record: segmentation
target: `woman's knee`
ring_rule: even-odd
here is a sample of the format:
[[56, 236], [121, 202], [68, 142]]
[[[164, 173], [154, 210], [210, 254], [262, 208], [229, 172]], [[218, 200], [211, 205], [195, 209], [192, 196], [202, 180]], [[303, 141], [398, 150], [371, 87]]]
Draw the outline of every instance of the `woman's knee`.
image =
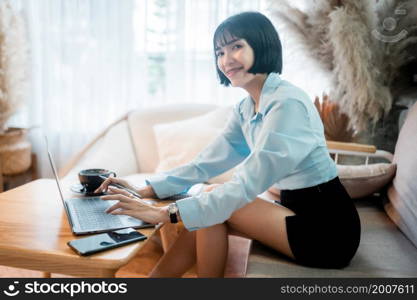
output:
[[214, 225], [204, 228], [202, 228], [196, 231], [197, 244], [199, 244], [199, 242], [205, 242], [214, 243], [213, 246], [217, 243], [221, 243], [225, 240], [227, 240], [228, 232], [228, 228], [226, 224], [225, 223], [221, 223], [219, 224]]
[[197, 234], [209, 234], [218, 232], [227, 231], [227, 226], [226, 221], [225, 223], [221, 223], [209, 226], [209, 227], [202, 228], [196, 231]]

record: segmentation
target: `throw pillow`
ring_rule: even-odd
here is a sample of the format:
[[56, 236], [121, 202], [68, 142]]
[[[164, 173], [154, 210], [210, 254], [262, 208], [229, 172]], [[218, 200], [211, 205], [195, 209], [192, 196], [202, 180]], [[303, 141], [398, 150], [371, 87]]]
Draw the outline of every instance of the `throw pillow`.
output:
[[[159, 157], [159, 164], [155, 171], [156, 173], [163, 172], [190, 162], [211, 142], [221, 133], [232, 111], [232, 106], [219, 108], [202, 116], [174, 122], [158, 124], [153, 127], [155, 135]], [[229, 180], [233, 173], [233, 169], [211, 179], [210, 178], [209, 183], [223, 183]]]
[[393, 162], [397, 164], [397, 171], [394, 179], [388, 190], [388, 201], [384, 206], [385, 210], [390, 218], [413, 243], [417, 248], [417, 182], [416, 184], [417, 157], [415, 151], [417, 148], [417, 103], [415, 103], [408, 113], [405, 121], [401, 129], [396, 145]]
[[[388, 163], [377, 163], [379, 164], [361, 165], [337, 165], [338, 174], [341, 182], [351, 197], [355, 199], [364, 197], [376, 192], [389, 183], [394, 176], [396, 169], [396, 165]], [[275, 195], [279, 196], [280, 190], [273, 186], [267, 190]]]
[[337, 165], [338, 174], [341, 181], [349, 194], [353, 198], [359, 198], [364, 197], [376, 192], [389, 183], [395, 175], [396, 165], [389, 163], [376, 163], [378, 164], [362, 165]]

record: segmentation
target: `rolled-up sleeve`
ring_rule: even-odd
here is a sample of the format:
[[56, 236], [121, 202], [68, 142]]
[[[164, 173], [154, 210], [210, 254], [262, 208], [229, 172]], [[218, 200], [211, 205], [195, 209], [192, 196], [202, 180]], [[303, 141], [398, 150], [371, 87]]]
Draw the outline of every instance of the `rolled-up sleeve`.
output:
[[306, 108], [303, 103], [295, 99], [288, 99], [278, 103], [264, 116], [262, 128], [256, 141], [256, 145], [250, 154], [236, 170], [231, 181], [227, 182], [210, 192], [206, 192], [195, 196], [177, 201], [182, 220], [186, 228], [190, 231], [221, 223], [227, 220], [233, 212], [255, 199], [257, 195], [263, 192], [275, 183], [295, 170], [298, 164], [303, 161], [318, 143], [315, 137], [311, 132], [310, 119]]
[[162, 199], [174, 195], [187, 192], [192, 185], [206, 181], [211, 178], [221, 174], [234, 167], [245, 159], [249, 155], [250, 150], [247, 144], [240, 125], [239, 105], [236, 105], [234, 108], [225, 128], [220, 135], [201, 152], [190, 163], [156, 175], [146, 180], [147, 184], [152, 186], [157, 196]]

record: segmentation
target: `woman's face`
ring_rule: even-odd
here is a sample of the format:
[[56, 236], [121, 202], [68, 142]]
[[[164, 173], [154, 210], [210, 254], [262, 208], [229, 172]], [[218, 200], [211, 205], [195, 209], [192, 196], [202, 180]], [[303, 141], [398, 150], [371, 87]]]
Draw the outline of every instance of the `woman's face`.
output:
[[223, 74], [230, 80], [232, 86], [237, 87], [245, 88], [251, 80], [252, 81], [255, 77], [255, 75], [247, 72], [252, 66], [254, 62], [254, 52], [250, 45], [244, 40], [246, 39], [232, 38], [223, 46], [217, 47], [215, 52], [216, 54], [218, 67]]

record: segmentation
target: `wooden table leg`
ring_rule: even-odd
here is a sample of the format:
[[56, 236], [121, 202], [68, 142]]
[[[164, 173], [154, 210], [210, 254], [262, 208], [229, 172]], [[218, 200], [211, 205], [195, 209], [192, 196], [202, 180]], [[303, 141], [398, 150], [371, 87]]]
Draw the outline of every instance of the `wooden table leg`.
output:
[[[57, 273], [57, 274], [61, 274], [65, 276], [76, 277], [80, 277], [79, 278], [83, 277], [90, 278], [115, 278], [116, 273], [117, 269], [101, 269], [97, 270], [93, 270], [95, 271], [89, 270], [92, 272], [81, 272], [78, 274], [73, 274], [69, 275], [64, 273], [66, 272], [61, 273]], [[51, 273], [49, 272], [42, 272], [42, 278], [51, 278]], [[58, 277], [62, 277], [60, 276], [58, 275]]]
[[101, 272], [94, 277], [105, 278], [115, 278], [115, 276], [117, 269], [104, 269], [99, 271]]

